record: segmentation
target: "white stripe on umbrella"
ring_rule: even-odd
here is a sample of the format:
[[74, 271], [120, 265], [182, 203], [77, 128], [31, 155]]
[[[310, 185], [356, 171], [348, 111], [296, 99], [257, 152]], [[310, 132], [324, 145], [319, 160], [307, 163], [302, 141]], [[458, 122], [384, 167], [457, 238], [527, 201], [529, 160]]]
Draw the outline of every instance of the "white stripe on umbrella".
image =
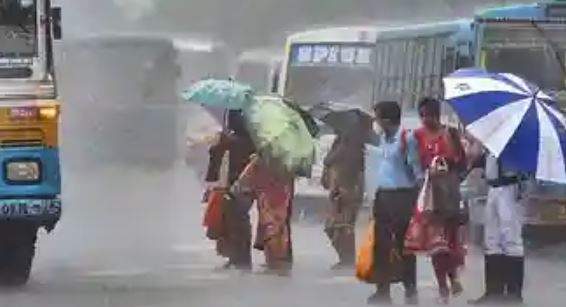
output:
[[526, 98], [503, 106], [473, 122], [467, 128], [470, 133], [477, 139], [483, 140], [485, 147], [489, 149], [494, 155], [499, 156], [506, 146], [508, 142], [512, 137], [518, 128], [530, 106], [532, 102], [532, 98]]
[[554, 101], [554, 98], [551, 97], [545, 93], [541, 91], [540, 91], [536, 93], [536, 97], [537, 99], [541, 99], [549, 101]]
[[559, 137], [548, 115], [540, 103], [536, 103], [536, 107], [539, 123], [540, 130], [539, 141], [538, 164], [536, 177], [540, 179], [557, 182], [566, 183], [566, 167]]
[[451, 78], [449, 77], [444, 79], [445, 85], [445, 99], [449, 100], [460, 97], [488, 92], [505, 92], [528, 96], [533, 96], [529, 91], [523, 91], [505, 82], [493, 79], [483, 78]]
[[507, 73], [502, 73], [501, 75], [505, 76], [507, 78], [517, 85], [521, 87], [526, 93], [532, 93], [532, 89], [531, 88], [527, 83], [526, 81], [522, 79], [515, 75]]
[[563, 127], [562, 128], [566, 129], [566, 120], [562, 114], [556, 109], [551, 107], [546, 104], [543, 103], [542, 106], [543, 104], [544, 109], [548, 111], [550, 113], [561, 123]]

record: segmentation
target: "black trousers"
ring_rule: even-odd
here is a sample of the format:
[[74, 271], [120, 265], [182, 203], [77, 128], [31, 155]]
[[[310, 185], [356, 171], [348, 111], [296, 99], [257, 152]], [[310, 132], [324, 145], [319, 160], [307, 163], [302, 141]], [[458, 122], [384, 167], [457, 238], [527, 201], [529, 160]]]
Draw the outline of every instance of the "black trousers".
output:
[[[404, 245], [405, 235], [411, 219], [418, 195], [417, 189], [399, 189], [397, 190], [386, 190], [378, 191], [375, 196], [373, 212], [375, 220], [376, 244], [374, 254], [375, 273], [378, 291], [384, 292], [388, 292], [391, 284], [397, 277], [393, 275], [400, 275], [401, 280], [406, 290], [411, 291], [416, 291], [416, 255], [404, 255]], [[402, 267], [400, 273], [393, 272], [391, 253], [394, 248], [402, 255]]]

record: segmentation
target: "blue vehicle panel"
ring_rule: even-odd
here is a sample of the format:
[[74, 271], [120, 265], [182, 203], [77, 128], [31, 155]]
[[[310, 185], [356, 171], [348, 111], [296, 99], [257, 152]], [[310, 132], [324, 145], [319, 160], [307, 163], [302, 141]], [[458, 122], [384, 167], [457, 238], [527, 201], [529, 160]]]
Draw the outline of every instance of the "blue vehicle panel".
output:
[[[0, 199], [7, 198], [56, 198], [61, 192], [61, 180], [59, 164], [59, 149], [33, 148], [16, 148], [12, 149], [8, 148], [0, 150]], [[36, 182], [28, 184], [19, 184], [11, 182], [7, 179], [6, 168], [7, 163], [14, 161], [29, 161], [31, 160], [39, 161], [41, 168], [40, 175], [40, 179]]]
[[545, 11], [544, 7], [540, 4], [533, 4], [531, 5], [521, 5], [489, 9], [481, 12], [477, 15], [478, 18], [489, 19], [496, 19], [500, 18], [505, 19], [545, 19]]
[[566, 1], [553, 1], [549, 2], [527, 5], [517, 5], [491, 9], [480, 12], [476, 15], [476, 18], [481, 19], [492, 19], [515, 20], [522, 20], [545, 21], [561, 19], [566, 21]]
[[442, 22], [430, 23], [415, 25], [411, 25], [388, 29], [384, 30], [378, 34], [378, 40], [416, 38], [423, 37], [436, 36], [444, 33], [449, 34], [454, 36], [455, 41], [469, 38], [472, 32], [472, 25], [473, 21], [469, 19], [463, 19], [447, 22]]
[[[61, 215], [61, 202], [60, 198], [61, 188], [61, 180], [59, 164], [59, 150], [46, 148], [7, 148], [0, 150], [0, 220], [28, 220], [33, 221], [49, 230], [53, 228], [58, 221]], [[14, 162], [34, 162], [39, 164], [39, 172], [38, 179], [32, 182], [11, 181], [8, 175], [8, 165]]]

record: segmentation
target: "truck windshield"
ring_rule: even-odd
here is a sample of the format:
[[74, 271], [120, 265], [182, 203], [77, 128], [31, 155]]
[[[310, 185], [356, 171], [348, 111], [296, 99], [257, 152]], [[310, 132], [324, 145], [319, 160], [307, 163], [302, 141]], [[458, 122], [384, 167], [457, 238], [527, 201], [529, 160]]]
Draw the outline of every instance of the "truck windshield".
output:
[[7, 59], [26, 58], [32, 58], [36, 53], [36, 34], [37, 30], [36, 13], [36, 0], [0, 0], [0, 58], [5, 63]]
[[534, 83], [548, 93], [555, 96], [564, 109], [566, 101], [562, 101], [566, 88], [566, 68], [562, 67], [566, 60], [566, 38], [563, 34], [566, 26], [561, 24], [520, 24], [506, 24], [490, 25], [485, 29], [483, 46], [485, 66], [488, 70], [496, 72], [507, 72], [516, 74]]
[[[525, 78], [544, 89], [553, 91], [564, 89], [564, 81], [562, 69], [556, 62], [554, 51], [547, 47], [521, 48], [508, 48], [503, 48], [491, 49], [487, 50], [487, 68], [493, 71], [500, 72], [508, 72], [516, 74]], [[561, 49], [561, 56], [563, 59], [565, 50]]]

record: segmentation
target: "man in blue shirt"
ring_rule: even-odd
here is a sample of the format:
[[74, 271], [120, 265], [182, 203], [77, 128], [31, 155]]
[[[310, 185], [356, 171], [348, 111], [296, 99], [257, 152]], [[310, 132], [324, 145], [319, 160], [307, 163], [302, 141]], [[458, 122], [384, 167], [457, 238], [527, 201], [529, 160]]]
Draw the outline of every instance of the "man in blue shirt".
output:
[[[393, 101], [386, 101], [375, 104], [374, 108], [376, 120], [383, 130], [382, 134], [374, 137], [374, 142], [366, 147], [366, 178], [373, 182], [372, 190], [366, 191], [370, 195], [375, 194], [373, 210], [376, 228], [376, 247], [374, 253], [374, 261], [377, 292], [368, 299], [369, 304], [391, 304], [390, 286], [392, 282], [402, 282], [405, 288], [405, 299], [407, 304], [414, 305], [418, 303], [416, 279], [416, 257], [412, 255], [403, 255], [405, 234], [412, 216], [418, 194], [418, 187], [423, 177], [423, 173], [418, 152], [418, 145], [412, 134], [401, 128], [401, 110], [398, 103]], [[402, 258], [402, 264], [394, 262], [394, 252]], [[396, 271], [396, 266], [401, 269]]]

